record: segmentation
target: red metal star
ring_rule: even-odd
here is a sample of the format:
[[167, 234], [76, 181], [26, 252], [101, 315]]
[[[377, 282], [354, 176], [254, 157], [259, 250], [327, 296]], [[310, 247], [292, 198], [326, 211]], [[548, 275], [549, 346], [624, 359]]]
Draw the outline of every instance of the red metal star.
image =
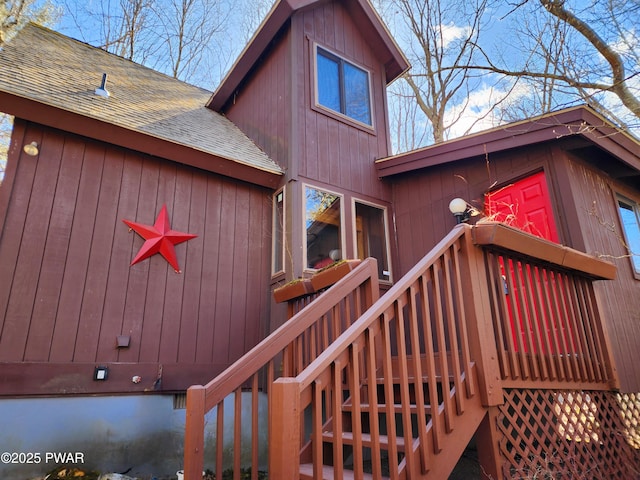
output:
[[175, 252], [174, 246], [191, 239], [197, 237], [197, 235], [171, 230], [168, 214], [164, 204], [153, 226], [146, 225], [126, 220], [122, 221], [146, 240], [140, 249], [138, 253], [131, 263], [133, 265], [157, 253], [161, 254], [174, 269], [178, 273], [180, 272]]

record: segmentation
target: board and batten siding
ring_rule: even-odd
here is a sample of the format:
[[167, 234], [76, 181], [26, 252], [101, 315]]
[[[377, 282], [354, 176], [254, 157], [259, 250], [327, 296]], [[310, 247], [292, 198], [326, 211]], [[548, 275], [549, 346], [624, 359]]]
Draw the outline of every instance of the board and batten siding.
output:
[[396, 176], [391, 179], [393, 190], [393, 206], [400, 263], [400, 274], [404, 274], [440, 241], [457, 223], [448, 208], [449, 202], [459, 196], [482, 212], [484, 208], [484, 196], [489, 190], [508, 185], [515, 180], [542, 169], [548, 172], [554, 170], [548, 161], [550, 155], [548, 146], [542, 146], [515, 153], [494, 153], [482, 158], [474, 158], [436, 166]]
[[[130, 373], [137, 371], [153, 372], [151, 384], [161, 376], [162, 389], [175, 390], [209, 380], [259, 341], [264, 335], [268, 322], [269, 293], [267, 283], [270, 261], [270, 190], [151, 157], [17, 120], [14, 138], [22, 138], [26, 127], [30, 138], [37, 137], [41, 154], [31, 158], [21, 152], [21, 145], [13, 147], [7, 177], [0, 190], [0, 203], [4, 216], [0, 241], [0, 362], [3, 366], [1, 394], [52, 393], [68, 391], [93, 392], [149, 388], [149, 384], [132, 387]], [[160, 254], [129, 266], [145, 240], [122, 223], [125, 219], [153, 226], [162, 205], [166, 204], [172, 229], [198, 235], [192, 240], [175, 246], [181, 273], [177, 273]], [[92, 382], [93, 365], [111, 365], [115, 373], [105, 382]], [[30, 374], [34, 379], [60, 372], [61, 379], [50, 378], [47, 387], [30, 385]], [[129, 348], [116, 348], [117, 335], [130, 335]]]
[[[338, 2], [328, 2], [311, 9], [296, 12], [254, 67], [249, 77], [224, 108], [224, 113], [246, 134], [286, 169], [286, 180], [301, 179], [329, 186], [336, 191], [347, 191], [386, 201], [390, 198], [389, 187], [379, 180], [373, 166], [376, 159], [389, 155], [388, 131], [384, 82], [384, 66], [376, 59], [375, 54], [363, 39], [345, 7]], [[314, 108], [315, 89], [313, 47], [315, 43], [370, 71], [374, 128], [361, 128]]]
[[[303, 34], [295, 37], [297, 43], [294, 50], [301, 59], [304, 75], [296, 76], [297, 83], [296, 88], [306, 101], [298, 103], [298, 116], [301, 121], [294, 124], [294, 134], [299, 138], [300, 152], [299, 175], [314, 181], [324, 182], [340, 190], [350, 191], [389, 201], [389, 188], [377, 178], [374, 161], [390, 154], [389, 149], [384, 67], [376, 58], [375, 53], [363, 38], [346, 8], [338, 2], [328, 2], [308, 11], [302, 11], [294, 17], [294, 22], [299, 22]], [[360, 128], [314, 108], [315, 96], [314, 43], [369, 71], [371, 83], [373, 129]]]
[[613, 346], [613, 351], [622, 389], [626, 392], [640, 392], [640, 370], [637, 366], [640, 347], [640, 281], [634, 276], [628, 250], [625, 245], [623, 232], [617, 207], [617, 194], [621, 194], [640, 204], [640, 193], [619, 182], [575, 156], [569, 156], [567, 163], [571, 185], [570, 191], [575, 205], [575, 212], [581, 229], [585, 252], [615, 263], [617, 270], [616, 281], [604, 282], [596, 282], [596, 288]]
[[226, 116], [273, 159], [285, 168], [290, 168], [290, 158], [289, 149], [290, 145], [291, 101], [292, 97], [291, 78], [290, 32], [286, 30], [280, 34], [259, 63], [241, 84], [222, 112]]
[[633, 276], [628, 252], [621, 241], [622, 232], [616, 202], [617, 192], [640, 203], [640, 193], [620, 183], [563, 147], [567, 144], [543, 144], [440, 165], [393, 177], [393, 206], [396, 225], [401, 274], [405, 273], [443, 237], [456, 223], [448, 208], [448, 202], [455, 197], [461, 197], [482, 211], [486, 190], [500, 187], [541, 169], [545, 171], [561, 243], [612, 262], [617, 266], [617, 279], [610, 281], [599, 281], [595, 283], [599, 304], [608, 329], [622, 389], [626, 392], [640, 392], [640, 372], [636, 367], [637, 353], [640, 349], [640, 281]]

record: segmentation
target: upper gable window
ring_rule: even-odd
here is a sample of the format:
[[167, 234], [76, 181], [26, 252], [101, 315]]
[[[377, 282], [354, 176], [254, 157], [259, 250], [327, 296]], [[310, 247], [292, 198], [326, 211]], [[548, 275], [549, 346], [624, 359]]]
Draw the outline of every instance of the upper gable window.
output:
[[369, 72], [317, 46], [316, 51], [317, 90], [317, 104], [346, 116], [364, 125], [372, 126], [371, 100], [370, 93], [370, 77]]

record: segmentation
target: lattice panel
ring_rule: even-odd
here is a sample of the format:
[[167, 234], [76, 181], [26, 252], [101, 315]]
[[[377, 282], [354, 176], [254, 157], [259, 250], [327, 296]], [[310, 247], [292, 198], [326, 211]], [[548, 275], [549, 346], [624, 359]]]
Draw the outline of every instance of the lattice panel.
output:
[[580, 479], [584, 480], [611, 479], [640, 479], [640, 446], [639, 442], [640, 406], [638, 395], [617, 396], [610, 392], [549, 390], [514, 390], [505, 390], [505, 404], [499, 408], [497, 428], [500, 436], [499, 444], [505, 478], [520, 479]]
[[630, 445], [636, 449], [640, 449], [640, 394], [617, 394], [617, 400], [619, 404], [621, 417], [625, 426], [625, 434]]

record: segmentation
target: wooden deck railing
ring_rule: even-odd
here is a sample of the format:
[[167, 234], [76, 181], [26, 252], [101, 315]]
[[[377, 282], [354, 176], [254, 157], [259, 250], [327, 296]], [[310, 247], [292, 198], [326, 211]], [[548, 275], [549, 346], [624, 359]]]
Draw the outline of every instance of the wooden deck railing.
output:
[[505, 387], [530, 388], [547, 388], [608, 389], [616, 387], [616, 378], [604, 326], [596, 303], [593, 280], [615, 278], [615, 266], [574, 250], [523, 233], [499, 224], [487, 224], [474, 227], [474, 242], [483, 247], [493, 322], [494, 337], [498, 354], [502, 382]]
[[[216, 424], [215, 456], [210, 463], [215, 463], [216, 478], [222, 479], [224, 470], [233, 470], [232, 479], [237, 480], [243, 478], [241, 470], [246, 459], [241, 458], [243, 448], [250, 452], [251, 478], [256, 480], [261, 467], [258, 453], [261, 447], [266, 450], [266, 445], [259, 445], [260, 434], [266, 437], [266, 432], [259, 432], [260, 397], [266, 397], [268, 410], [272, 408], [273, 401], [270, 386], [279, 376], [296, 376], [334, 341], [375, 302], [379, 296], [377, 262], [371, 258], [364, 261], [331, 289], [321, 294], [300, 314], [296, 314], [283, 325], [207, 385], [190, 387], [187, 392], [187, 407], [185, 433], [184, 476], [186, 480], [200, 480], [204, 469], [204, 433], [207, 413], [213, 410]], [[229, 417], [232, 447], [225, 453], [225, 404], [229, 408], [230, 402], [233, 406], [233, 411]], [[250, 426], [251, 446], [242, 445], [242, 431], [247, 422]], [[242, 414], [243, 396], [250, 397], [249, 413]]]

